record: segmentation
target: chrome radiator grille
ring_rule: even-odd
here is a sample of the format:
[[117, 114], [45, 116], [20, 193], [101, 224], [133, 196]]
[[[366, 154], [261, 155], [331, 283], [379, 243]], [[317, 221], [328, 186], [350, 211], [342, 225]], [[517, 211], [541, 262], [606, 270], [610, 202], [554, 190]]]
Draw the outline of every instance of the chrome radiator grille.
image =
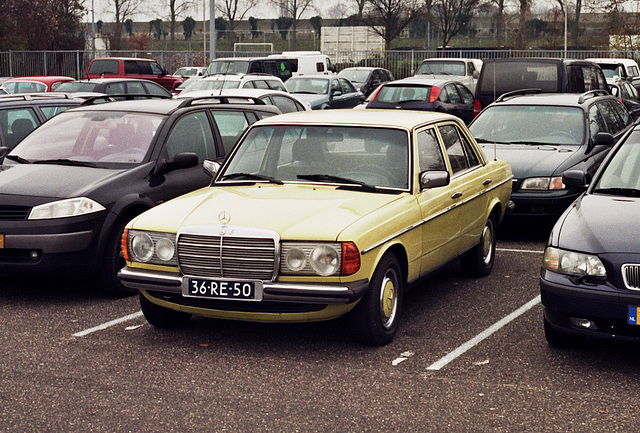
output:
[[625, 286], [629, 289], [634, 290], [640, 290], [640, 265], [636, 264], [623, 264], [622, 267], [622, 273]]
[[186, 275], [203, 277], [271, 280], [275, 277], [277, 250], [277, 244], [275, 237], [250, 237], [186, 233], [178, 234], [178, 264], [182, 273]]

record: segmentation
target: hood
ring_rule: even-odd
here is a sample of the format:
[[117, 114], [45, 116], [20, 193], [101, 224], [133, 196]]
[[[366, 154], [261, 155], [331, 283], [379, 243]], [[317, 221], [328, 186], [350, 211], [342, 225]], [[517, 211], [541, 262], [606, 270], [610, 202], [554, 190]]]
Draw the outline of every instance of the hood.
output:
[[594, 194], [585, 194], [578, 199], [567, 211], [563, 217], [562, 224], [558, 233], [558, 244], [561, 248], [596, 253], [638, 253], [638, 245], [640, 241], [640, 199], [634, 198]]
[[322, 95], [316, 94], [293, 93], [293, 95], [302, 101], [308, 103], [312, 106], [315, 106], [328, 101], [329, 99], [327, 95], [323, 94]]
[[[533, 145], [513, 145], [495, 144], [495, 154], [498, 159], [502, 159], [507, 161], [511, 167], [515, 178], [518, 179], [533, 177], [558, 175], [580, 162], [585, 156], [582, 147], [577, 146]], [[494, 157], [494, 144], [483, 144], [482, 148], [485, 154], [490, 158]]]
[[360, 191], [340, 190], [333, 186], [293, 185], [267, 185], [222, 187], [207, 187], [168, 202], [149, 211], [134, 220], [133, 228], [143, 228], [149, 230], [174, 231], [181, 226], [210, 225], [220, 224], [219, 215], [224, 211], [230, 218], [228, 225], [250, 227], [277, 231], [285, 239], [336, 240], [342, 231], [369, 213], [399, 199], [398, 195], [368, 193]]
[[83, 196], [100, 183], [125, 171], [124, 169], [113, 169], [42, 164], [9, 164], [0, 166], [0, 191], [6, 195], [22, 195], [55, 198], [63, 198]]

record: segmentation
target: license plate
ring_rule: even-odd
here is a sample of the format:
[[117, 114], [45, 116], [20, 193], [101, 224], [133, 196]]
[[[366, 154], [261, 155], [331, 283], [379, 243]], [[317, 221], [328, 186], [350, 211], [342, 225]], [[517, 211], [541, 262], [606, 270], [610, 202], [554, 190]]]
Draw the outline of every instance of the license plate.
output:
[[262, 301], [262, 281], [219, 279], [193, 278], [183, 278], [182, 289], [183, 296], [190, 297], [213, 299], [235, 300], [248, 301]]
[[640, 311], [640, 307], [636, 306], [629, 306], [628, 308], [628, 312], [627, 323], [631, 325], [640, 325], [640, 323], [638, 323], [638, 315]]

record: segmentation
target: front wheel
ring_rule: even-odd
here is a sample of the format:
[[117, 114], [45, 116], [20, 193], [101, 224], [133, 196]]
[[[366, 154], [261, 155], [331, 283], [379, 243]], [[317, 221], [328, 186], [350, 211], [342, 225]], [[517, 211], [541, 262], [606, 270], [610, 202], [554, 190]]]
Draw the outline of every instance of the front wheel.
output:
[[494, 219], [490, 216], [487, 220], [483, 229], [479, 243], [475, 246], [461, 258], [461, 263], [464, 271], [472, 276], [481, 277], [489, 275], [492, 271], [495, 259], [496, 245], [496, 231]]
[[391, 255], [385, 255], [378, 265], [371, 280], [369, 290], [354, 309], [351, 316], [353, 329], [357, 338], [367, 344], [379, 346], [384, 345], [392, 341], [397, 331], [402, 305], [404, 282], [401, 267], [395, 256]]
[[183, 326], [190, 320], [191, 314], [169, 309], [155, 304], [146, 298], [145, 294], [141, 293], [139, 295], [141, 309], [146, 320], [152, 325], [158, 328], [175, 328]]

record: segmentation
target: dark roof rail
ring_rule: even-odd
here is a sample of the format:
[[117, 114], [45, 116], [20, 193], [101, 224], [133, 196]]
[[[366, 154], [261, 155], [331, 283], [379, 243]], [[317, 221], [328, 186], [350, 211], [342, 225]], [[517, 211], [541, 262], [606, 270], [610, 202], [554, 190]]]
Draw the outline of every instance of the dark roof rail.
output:
[[602, 89], [596, 89], [594, 90], [588, 91], [580, 95], [580, 96], [577, 103], [582, 104], [588, 99], [593, 98], [599, 96], [606, 96], [611, 94], [606, 90]]
[[497, 98], [495, 102], [503, 102], [505, 99], [520, 96], [524, 96], [530, 94], [539, 94], [543, 91], [539, 88], [527, 88], [525, 89], [520, 89], [504, 93]]
[[234, 104], [242, 104], [267, 105], [264, 101], [256, 97], [243, 96], [225, 95], [209, 95], [211, 96], [206, 96], [185, 98], [178, 108], [184, 107], [191, 106], [198, 103], [205, 103], [209, 102], [211, 103]]
[[47, 92], [40, 92], [36, 93], [29, 93], [3, 94], [0, 95], [0, 100], [4, 101], [11, 100], [20, 100], [29, 101], [37, 99], [72, 99], [69, 95], [65, 93]]

